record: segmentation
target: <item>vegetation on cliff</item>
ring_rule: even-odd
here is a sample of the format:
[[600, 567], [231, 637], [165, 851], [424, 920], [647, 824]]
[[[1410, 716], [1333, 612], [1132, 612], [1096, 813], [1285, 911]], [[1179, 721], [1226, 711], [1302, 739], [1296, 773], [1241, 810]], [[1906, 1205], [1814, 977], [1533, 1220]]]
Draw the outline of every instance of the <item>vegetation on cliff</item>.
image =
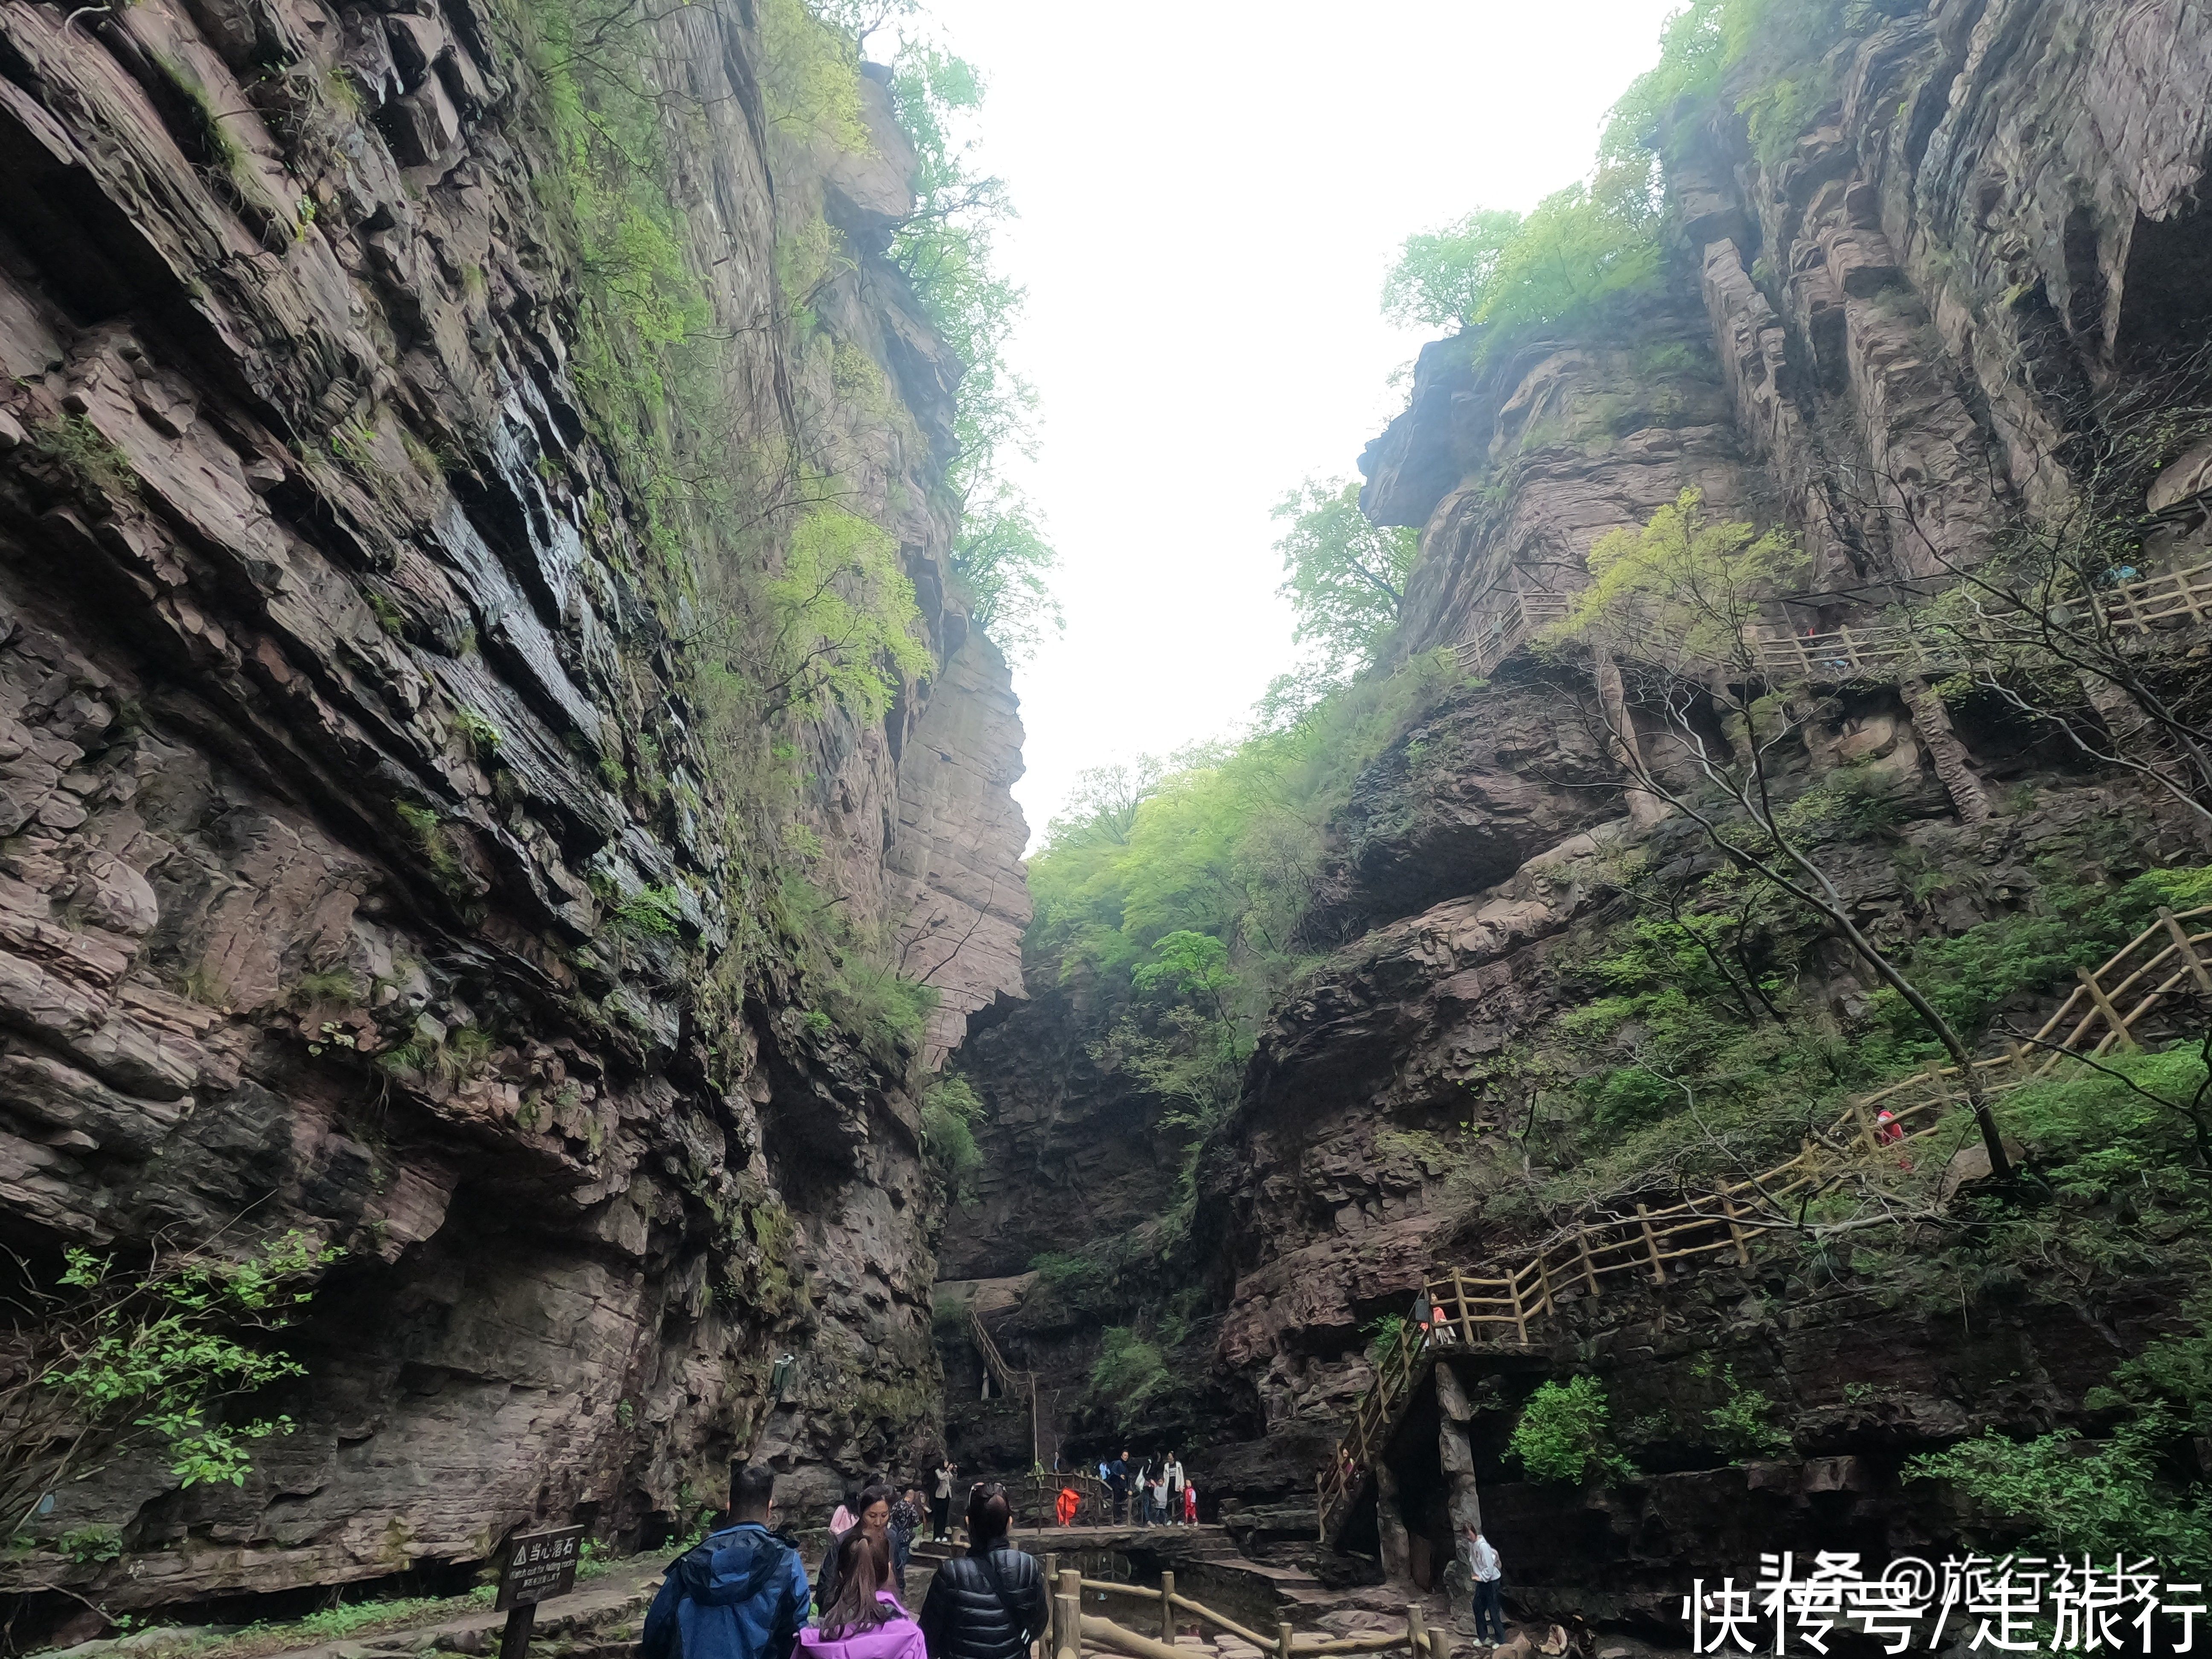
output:
[[[678, 662], [714, 759], [702, 776], [676, 776], [649, 731], [633, 734], [620, 787], [714, 805], [724, 836], [741, 853], [726, 898], [741, 946], [699, 976], [708, 999], [735, 1002], [754, 973], [794, 963], [805, 1000], [896, 1072], [915, 1054], [933, 994], [896, 973], [883, 930], [854, 921], [806, 817], [817, 730], [879, 720], [896, 694], [937, 667], [901, 548], [896, 498], [873, 500], [861, 480], [892, 444], [922, 447], [888, 369], [826, 296], [864, 258], [804, 191], [783, 193], [774, 284], [757, 314], [732, 315], [687, 240], [682, 157], [698, 138], [702, 113], [653, 15], [631, 0], [514, 0], [505, 13], [554, 157], [538, 191], [568, 240], [578, 281], [575, 371], [599, 436], [618, 467], [637, 522], [596, 521], [601, 553], [620, 566], [627, 531], [651, 554], [641, 571], [684, 652]], [[914, 210], [893, 228], [888, 259], [961, 367], [939, 494], [957, 528], [950, 562], [976, 622], [1018, 652], [1053, 623], [1050, 545], [1003, 475], [1003, 452], [1024, 442], [1031, 393], [1005, 366], [1002, 349], [1022, 296], [992, 265], [992, 229], [1011, 210], [998, 180], [975, 176], [962, 127], [982, 96], [972, 67], [932, 45], [915, 42], [891, 65], [890, 105], [914, 150]], [[774, 168], [799, 177], [824, 173], [836, 156], [879, 165], [861, 72], [860, 24], [790, 0], [769, 0], [759, 9], [760, 80]], [[814, 395], [796, 406], [774, 389], [787, 374]], [[763, 351], [787, 368], [763, 374]]]

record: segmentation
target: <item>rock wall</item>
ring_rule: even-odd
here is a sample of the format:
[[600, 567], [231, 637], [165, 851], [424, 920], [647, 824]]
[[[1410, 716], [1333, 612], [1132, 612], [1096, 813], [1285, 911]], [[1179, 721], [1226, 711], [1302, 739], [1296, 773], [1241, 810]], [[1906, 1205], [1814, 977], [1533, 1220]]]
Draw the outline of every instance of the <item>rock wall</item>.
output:
[[[150, 1447], [57, 1494], [0, 1569], [0, 1589], [40, 1586], [17, 1636], [88, 1599], [114, 1613], [477, 1562], [512, 1526], [593, 1504], [602, 1531], [650, 1540], [717, 1500], [731, 1456], [773, 1457], [798, 1507], [933, 1443], [938, 1405], [928, 1311], [938, 1200], [907, 1080], [915, 1061], [827, 1018], [763, 888], [762, 835], [804, 825], [822, 850], [811, 872], [855, 925], [903, 941], [906, 971], [943, 994], [927, 1058], [941, 1057], [967, 1008], [1020, 993], [1019, 726], [1004, 663], [949, 594], [951, 361], [883, 252], [911, 161], [875, 80], [858, 86], [870, 142], [841, 149], [791, 139], [762, 89], [781, 69], [765, 29], [798, 8], [676, 8], [652, 28], [641, 61], [669, 120], [678, 231], [720, 339], [716, 410], [748, 453], [799, 436], [896, 541], [937, 668], [904, 679], [888, 715], [788, 720], [792, 785], [699, 696], [696, 612], [651, 539], [669, 509], [613, 441], [580, 356], [593, 301], [550, 191], [545, 54], [526, 14], [448, 0], [377, 7], [300, 0], [149, 0], [124, 8], [10, 5], [0, 26], [0, 1230], [40, 1276], [75, 1245], [136, 1261], [151, 1243], [229, 1249], [295, 1228], [343, 1249], [287, 1343], [308, 1373], [252, 1403], [299, 1425], [259, 1446], [244, 1484], [184, 1486]], [[850, 252], [795, 321], [778, 288], [778, 253], [821, 216]], [[121, 1528], [122, 1559], [73, 1561], [52, 1540], [91, 1524]], [[764, 1378], [787, 1352], [799, 1378], [774, 1402]]]
[[[2084, 396], [2148, 383], [2212, 331], [2194, 279], [2212, 230], [2195, 197], [2208, 159], [2204, 19], [2187, 6], [1937, 3], [1874, 8], [1809, 76], [1836, 91], [1777, 159], [1759, 160], [1741, 117], [1716, 116], [1668, 166], [1669, 280], [1567, 337], [1543, 338], [1479, 359], [1468, 335], [1423, 351], [1408, 408], [1362, 458], [1369, 516], [1423, 528], [1402, 646], [1409, 653], [1466, 637], [1477, 605], [1504, 581], [1571, 590], [1591, 542], [1694, 485], [1721, 514], [1796, 528], [1814, 556], [1814, 578], [1792, 614], [1823, 625], [1981, 555], [2008, 515], [2059, 497]], [[1201, 1246], [1224, 1315], [1218, 1364], [1250, 1389], [1247, 1424], [1290, 1444], [1324, 1438], [1370, 1380], [1362, 1328], [1407, 1305], [1422, 1265], [1447, 1241], [1473, 1263], [1516, 1237], [1510, 1220], [1465, 1233], [1470, 1191], [1506, 1191], [1527, 1177], [1509, 1071], [1601, 985], [1587, 967], [1620, 920], [1608, 861], [1632, 835], [1554, 784], [1601, 763], [1559, 752], [1577, 732], [1514, 736], [1529, 708], [1557, 710], [1535, 666], [1516, 662], [1468, 701], [1474, 764], [1407, 791], [1388, 761], [1370, 772], [1344, 833], [1363, 872], [1402, 861], [1420, 880], [1363, 882], [1349, 940], [1297, 995], [1274, 1010], [1229, 1133], [1206, 1153]], [[1906, 840], [1944, 878], [1940, 902], [1920, 903], [1873, 848], [1844, 855], [1851, 905], [1890, 941], [1957, 930], [2024, 903], [2052, 868], [2203, 861], [2200, 837], [2117, 776], [2097, 776], [2000, 721], [1970, 733], [1971, 770], [1988, 787], [2035, 780], [2037, 805], [1962, 823], [1907, 706], [1888, 696], [1838, 701], [1789, 763], [1801, 787], [1847, 757], [1880, 764], [1913, 800]], [[1844, 1018], [1868, 991], [1847, 958], [1829, 951], [1802, 966]], [[1646, 1546], [1641, 1532], [1624, 1557], [1560, 1545], [1544, 1571], [1602, 1581]], [[1464, 863], [1434, 857], [1437, 836], [1495, 852]], [[1928, 1356], [1911, 1386], [1943, 1395], [1943, 1358]], [[1973, 1424], [2014, 1419], [1952, 1389]], [[1668, 1560], [1718, 1559], [1686, 1533]], [[1288, 1497], [1300, 1484], [1289, 1469], [1255, 1495]]]

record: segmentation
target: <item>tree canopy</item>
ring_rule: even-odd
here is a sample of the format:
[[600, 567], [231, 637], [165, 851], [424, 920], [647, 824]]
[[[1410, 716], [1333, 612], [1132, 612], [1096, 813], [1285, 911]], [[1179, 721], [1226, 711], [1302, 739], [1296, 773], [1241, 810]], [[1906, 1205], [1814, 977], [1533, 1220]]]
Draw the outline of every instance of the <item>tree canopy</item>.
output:
[[1297, 617], [1294, 637], [1299, 644], [1316, 647], [1327, 669], [1337, 676], [1376, 659], [1400, 617], [1406, 583], [1418, 551], [1418, 536], [1409, 529], [1374, 526], [1359, 510], [1358, 483], [1329, 484], [1310, 478], [1277, 503], [1273, 517], [1289, 526], [1274, 545], [1283, 557], [1286, 575], [1278, 592], [1292, 604]]

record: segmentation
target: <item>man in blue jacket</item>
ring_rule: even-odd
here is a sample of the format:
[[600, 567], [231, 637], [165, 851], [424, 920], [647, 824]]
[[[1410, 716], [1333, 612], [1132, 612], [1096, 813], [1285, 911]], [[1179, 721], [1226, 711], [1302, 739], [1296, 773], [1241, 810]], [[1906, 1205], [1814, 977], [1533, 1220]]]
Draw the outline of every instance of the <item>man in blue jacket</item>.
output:
[[788, 1539], [769, 1528], [775, 1474], [769, 1468], [747, 1466], [732, 1478], [731, 1510], [736, 1524], [711, 1536], [672, 1564], [648, 1613], [641, 1638], [641, 1659], [791, 1659], [810, 1602], [810, 1585], [797, 1549]]

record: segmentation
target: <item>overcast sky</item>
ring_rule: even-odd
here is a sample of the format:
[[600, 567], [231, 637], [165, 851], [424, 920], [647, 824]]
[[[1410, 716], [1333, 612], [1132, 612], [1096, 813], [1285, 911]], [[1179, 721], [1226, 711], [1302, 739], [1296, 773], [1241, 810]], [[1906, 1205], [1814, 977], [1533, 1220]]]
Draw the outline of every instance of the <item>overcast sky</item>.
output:
[[1000, 246], [1002, 266], [1029, 294], [1012, 358], [1041, 394], [1040, 455], [1020, 471], [1060, 550], [1066, 632], [1017, 671], [1029, 771], [1014, 792], [1039, 832], [1083, 769], [1231, 732], [1293, 653], [1270, 507], [1306, 474], [1352, 478], [1358, 451], [1401, 405], [1389, 376], [1423, 342], [1380, 319], [1378, 288], [1403, 236], [1482, 206], [1526, 208], [1588, 169], [1604, 109], [1656, 56], [1659, 26], [1678, 0], [1374, 0], [1366, 5], [1137, 0], [1101, 8], [1028, 0], [925, 0], [943, 42], [976, 64], [989, 82], [980, 124], [982, 167], [1006, 179], [1020, 214]]

